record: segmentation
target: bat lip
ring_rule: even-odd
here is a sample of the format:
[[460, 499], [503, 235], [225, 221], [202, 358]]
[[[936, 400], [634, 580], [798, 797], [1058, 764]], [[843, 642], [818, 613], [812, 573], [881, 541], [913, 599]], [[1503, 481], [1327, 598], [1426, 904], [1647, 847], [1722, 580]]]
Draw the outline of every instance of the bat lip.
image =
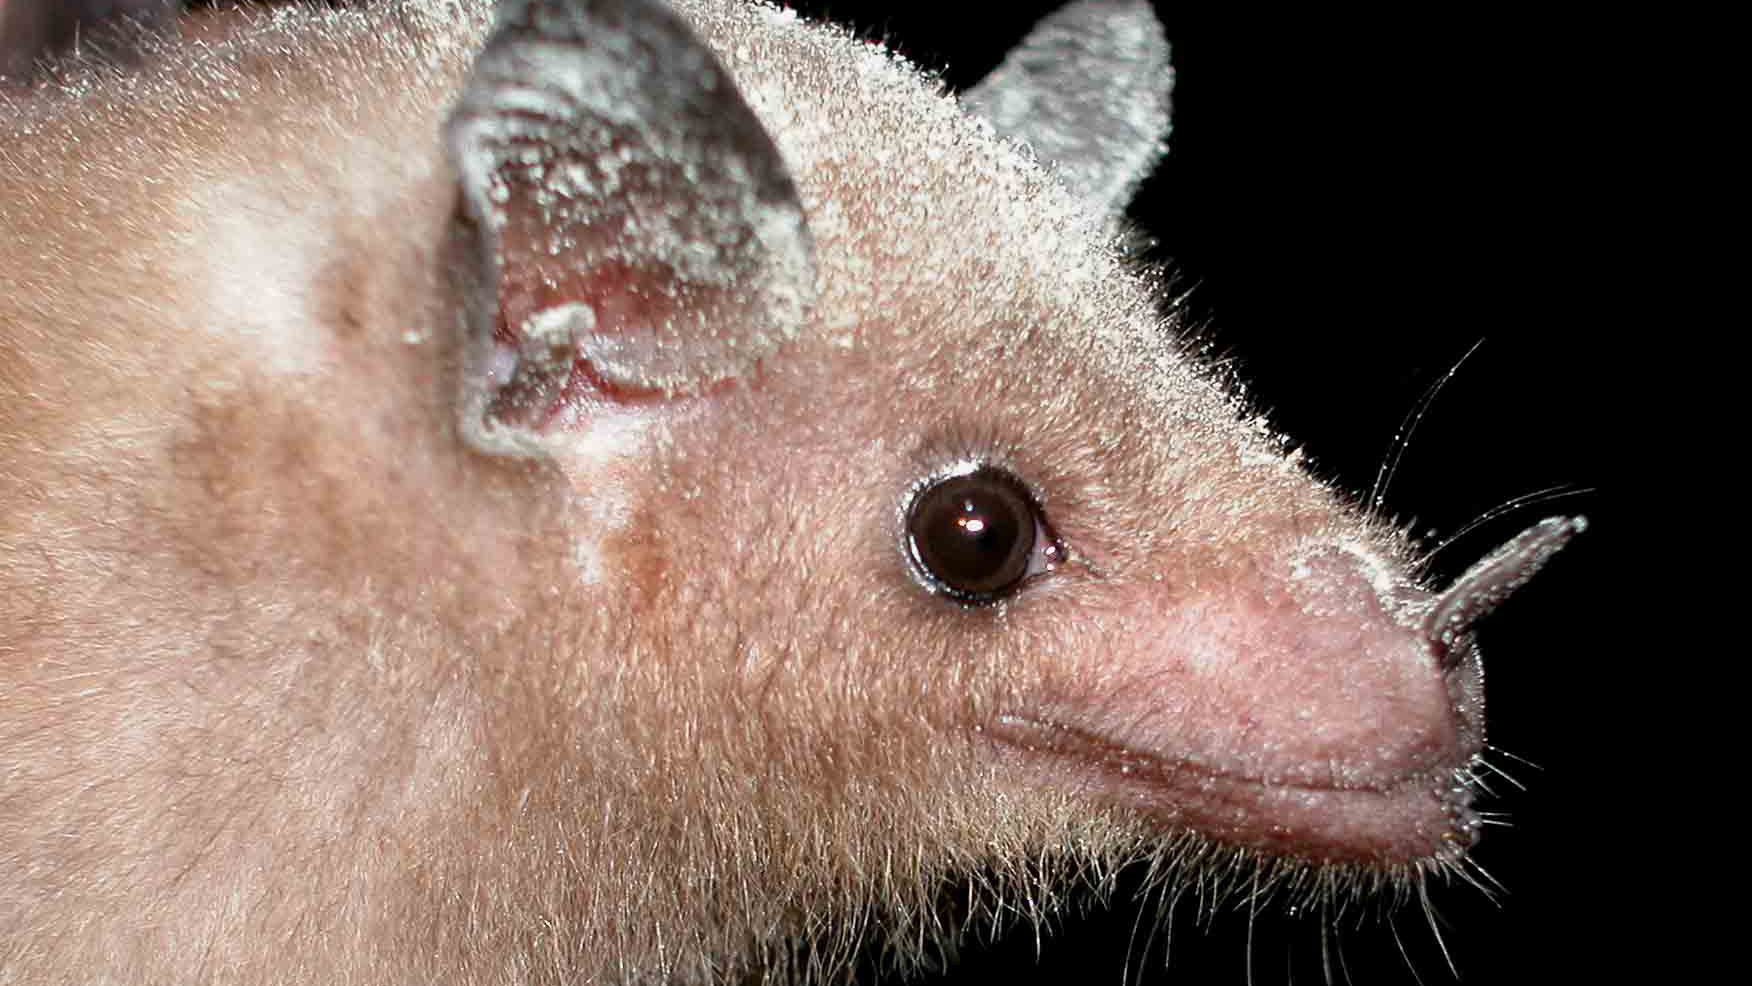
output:
[[982, 730], [1005, 751], [1000, 757], [1023, 778], [1055, 790], [1134, 812], [1170, 830], [1194, 829], [1219, 841], [1282, 857], [1300, 858], [1314, 864], [1349, 864], [1380, 868], [1456, 859], [1476, 842], [1481, 821], [1473, 811], [1469, 766], [1480, 751], [1473, 742], [1455, 750], [1448, 765], [1408, 770], [1395, 774], [1348, 777], [1335, 769], [1323, 777], [1253, 775], [1132, 747], [1096, 732], [1060, 722], [1019, 715], [1000, 715]]

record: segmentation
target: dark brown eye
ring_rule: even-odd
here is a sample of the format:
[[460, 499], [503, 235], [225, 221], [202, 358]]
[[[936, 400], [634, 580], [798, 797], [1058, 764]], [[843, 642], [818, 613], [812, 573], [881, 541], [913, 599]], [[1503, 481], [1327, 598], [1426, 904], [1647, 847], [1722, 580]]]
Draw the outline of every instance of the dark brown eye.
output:
[[993, 602], [1013, 592], [1029, 576], [1051, 568], [1060, 555], [1060, 549], [1044, 525], [1034, 500], [1018, 480], [1004, 471], [988, 467], [940, 480], [917, 494], [907, 516], [907, 535], [914, 562], [930, 585], [965, 603]]

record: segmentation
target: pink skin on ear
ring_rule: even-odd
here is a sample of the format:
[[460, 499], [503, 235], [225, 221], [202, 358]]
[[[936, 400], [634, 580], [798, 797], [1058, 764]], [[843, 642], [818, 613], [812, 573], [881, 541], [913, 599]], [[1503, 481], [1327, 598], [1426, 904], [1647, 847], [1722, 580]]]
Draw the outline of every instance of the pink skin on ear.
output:
[[464, 433], [482, 451], [529, 455], [573, 384], [594, 382], [606, 397], [690, 393], [739, 375], [798, 331], [816, 295], [813, 245], [793, 181], [774, 144], [715, 57], [673, 11], [627, 0], [571, 5], [527, 2], [506, 3], [447, 128], [450, 154], [491, 280], [475, 300], [476, 322], [465, 359], [461, 416]]

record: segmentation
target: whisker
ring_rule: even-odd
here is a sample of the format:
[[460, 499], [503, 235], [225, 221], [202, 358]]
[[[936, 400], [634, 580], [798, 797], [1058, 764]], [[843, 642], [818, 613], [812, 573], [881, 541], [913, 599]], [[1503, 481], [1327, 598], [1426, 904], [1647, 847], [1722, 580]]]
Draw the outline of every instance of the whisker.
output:
[[1321, 958], [1324, 986], [1333, 986], [1332, 941], [1333, 929], [1328, 918], [1327, 909], [1323, 904], [1319, 920]]
[[1389, 919], [1388, 925], [1405, 966], [1418, 986], [1424, 986], [1423, 981], [1407, 951], [1396, 921]]
[[[1174, 946], [1174, 910], [1169, 901], [1169, 891], [1163, 883], [1150, 890], [1156, 895], [1156, 921], [1152, 921], [1142, 947], [1137, 953], [1137, 979], [1144, 982], [1144, 966], [1149, 960], [1149, 954], [1156, 945], [1156, 935], [1164, 935], [1162, 951], [1162, 968], [1169, 968], [1169, 949]], [[1132, 921], [1132, 939], [1127, 946], [1127, 957], [1125, 961], [1125, 974], [1120, 982], [1128, 982], [1132, 976], [1132, 950], [1137, 942], [1137, 931], [1144, 915], [1144, 907], [1139, 907], [1137, 918]], [[1167, 916], [1164, 922], [1161, 916]]]
[[1447, 537], [1423, 554], [1416, 567], [1425, 568], [1440, 554], [1458, 541], [1485, 525], [1509, 513], [1535, 505], [1594, 493], [1595, 487], [1571, 487], [1566, 484], [1558, 484], [1547, 488], [1512, 498], [1488, 510]]
[[1342, 939], [1335, 938], [1335, 950], [1340, 968], [1347, 986], [1354, 986], [1355, 981], [1348, 967], [1348, 963], [1345, 958], [1344, 947]]
[[1487, 745], [1487, 749], [1494, 755], [1508, 758], [1516, 761], [1534, 770], [1541, 770], [1545, 769], [1536, 762], [1516, 754], [1509, 750], [1493, 745]]
[[1253, 968], [1255, 949], [1254, 934], [1259, 902], [1258, 871], [1256, 870], [1254, 875], [1252, 891], [1248, 894], [1249, 906], [1246, 939], [1245, 970], [1245, 982], [1250, 986], [1254, 983]]
[[1473, 354], [1484, 344], [1481, 338], [1471, 346], [1443, 375], [1430, 385], [1402, 421], [1394, 435], [1370, 492], [1367, 502], [1367, 515], [1372, 520], [1377, 519], [1389, 486], [1419, 424], [1439, 393]]
[[1477, 764], [1468, 766], [1464, 773], [1465, 782], [1468, 786], [1476, 789], [1491, 797], [1495, 797], [1497, 793], [1480, 773], [1480, 768], [1485, 765], [1480, 760]]
[[1458, 971], [1441, 931], [1439, 919], [1427, 892], [1427, 884], [1419, 884], [1419, 894], [1423, 910], [1430, 929], [1447, 966], [1455, 979], [1459, 977]]
[[[1526, 785], [1521, 782], [1502, 768], [1486, 759], [1480, 758], [1477, 762], [1478, 766], [1488, 770], [1520, 791], [1527, 791]], [[1480, 781], [1478, 786], [1488, 791], [1484, 784]]]
[[[1490, 901], [1500, 907], [1500, 895], [1508, 893], [1508, 888], [1485, 868], [1474, 857], [1467, 856], [1462, 865], [1471, 867], [1476, 873], [1477, 877], [1490, 884], [1490, 888], [1481, 887]], [[1456, 871], [1464, 878], [1470, 878], [1463, 868]], [[1473, 886], [1480, 886], [1478, 883], [1469, 879]]]

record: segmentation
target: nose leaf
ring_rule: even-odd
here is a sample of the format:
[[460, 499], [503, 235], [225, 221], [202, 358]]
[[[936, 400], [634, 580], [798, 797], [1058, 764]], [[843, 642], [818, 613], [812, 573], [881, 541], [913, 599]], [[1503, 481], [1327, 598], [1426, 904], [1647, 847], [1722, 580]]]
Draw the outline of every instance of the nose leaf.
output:
[[1468, 630], [1527, 582], [1575, 535], [1586, 529], [1587, 521], [1582, 517], [1555, 517], [1535, 524], [1471, 567], [1437, 598], [1425, 622], [1424, 631], [1434, 656], [1444, 671], [1456, 666], [1467, 650], [1463, 645]]

